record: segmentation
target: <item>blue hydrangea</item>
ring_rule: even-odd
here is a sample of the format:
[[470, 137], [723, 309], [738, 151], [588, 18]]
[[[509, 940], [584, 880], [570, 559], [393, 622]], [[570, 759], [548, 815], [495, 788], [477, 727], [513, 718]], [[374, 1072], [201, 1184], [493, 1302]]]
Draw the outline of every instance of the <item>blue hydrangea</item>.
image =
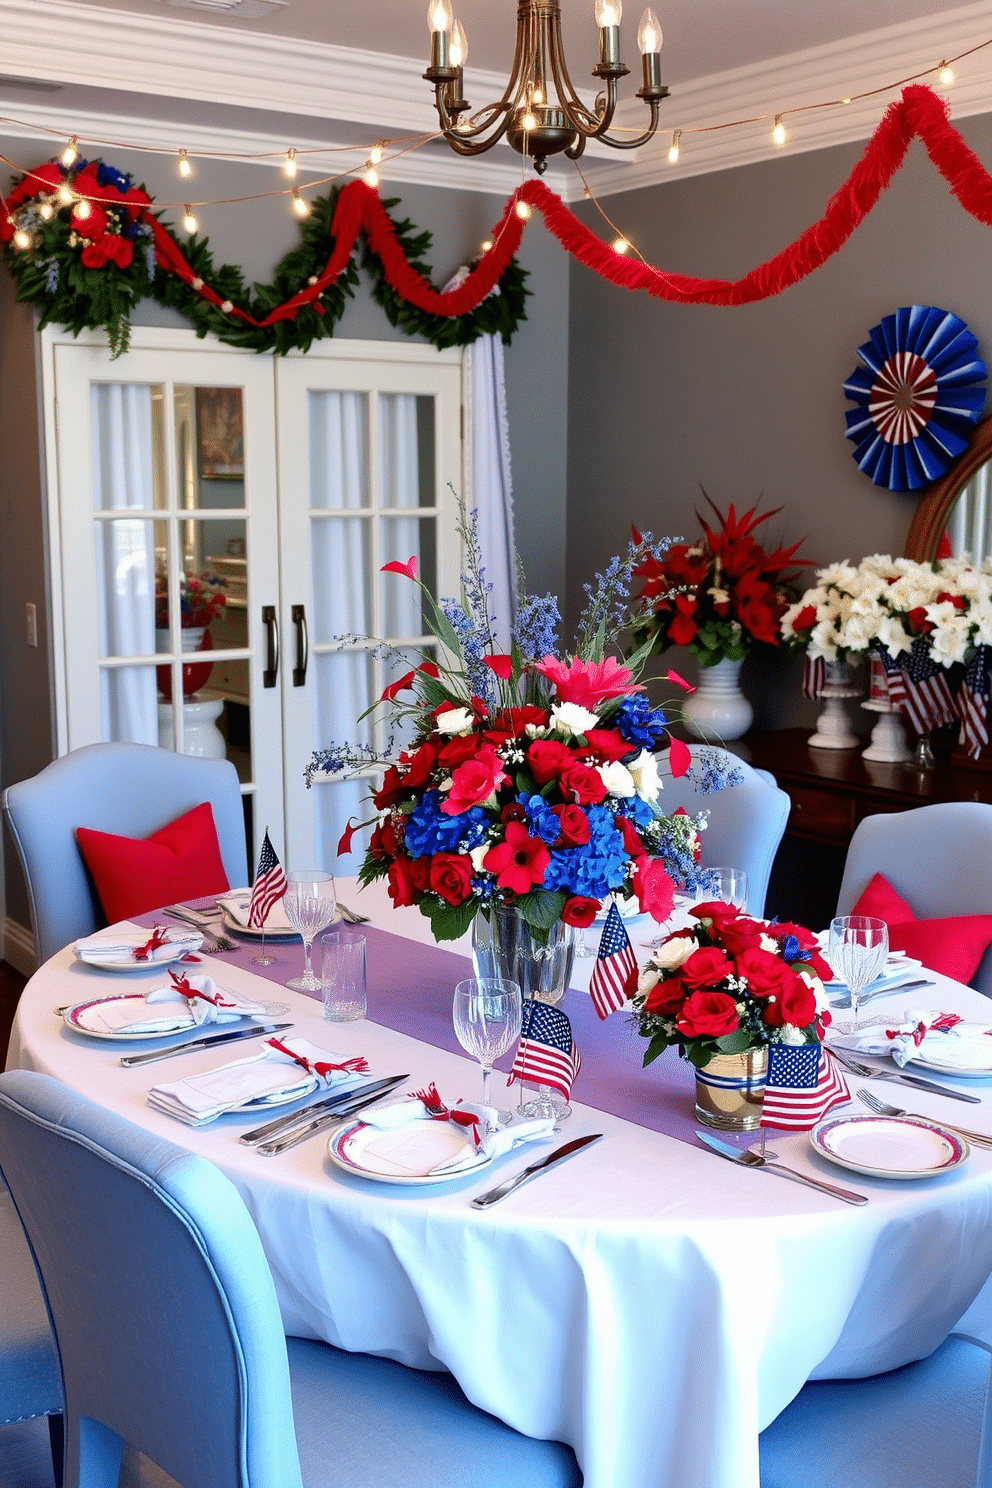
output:
[[486, 833], [487, 820], [485, 810], [477, 806], [464, 813], [449, 816], [441, 811], [443, 798], [438, 790], [428, 790], [408, 817], [405, 836], [406, 849], [413, 858], [438, 852], [466, 852], [483, 841]]
[[658, 747], [664, 735], [666, 724], [665, 714], [659, 709], [653, 708], [644, 694], [626, 694], [610, 721], [627, 742], [653, 751]]
[[617, 804], [617, 813], [630, 819], [639, 832], [643, 832], [655, 822], [656, 814], [651, 804], [639, 796], [635, 796], [621, 799]]
[[545, 874], [544, 887], [602, 900], [612, 890], [621, 888], [626, 882], [629, 860], [622, 838], [614, 823], [612, 810], [601, 805], [594, 805], [587, 808], [591, 833], [589, 842], [579, 846], [552, 851], [550, 864]]
[[522, 793], [517, 796], [518, 802], [524, 807], [528, 830], [531, 836], [538, 838], [549, 846], [560, 836], [561, 828], [559, 819], [540, 794], [529, 795]]

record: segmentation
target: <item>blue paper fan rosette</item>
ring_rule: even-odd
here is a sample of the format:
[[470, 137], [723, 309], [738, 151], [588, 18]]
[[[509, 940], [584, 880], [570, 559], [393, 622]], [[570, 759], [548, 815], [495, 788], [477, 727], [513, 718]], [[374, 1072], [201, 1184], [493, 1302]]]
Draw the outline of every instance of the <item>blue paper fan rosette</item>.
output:
[[978, 341], [959, 317], [937, 307], [915, 305], [898, 309], [870, 331], [870, 340], [857, 349], [864, 366], [856, 368], [844, 385], [845, 395], [857, 406], [846, 413], [847, 438], [855, 443], [853, 458], [876, 485], [898, 491], [916, 490], [939, 478], [967, 446], [986, 401], [987, 366], [978, 355]]

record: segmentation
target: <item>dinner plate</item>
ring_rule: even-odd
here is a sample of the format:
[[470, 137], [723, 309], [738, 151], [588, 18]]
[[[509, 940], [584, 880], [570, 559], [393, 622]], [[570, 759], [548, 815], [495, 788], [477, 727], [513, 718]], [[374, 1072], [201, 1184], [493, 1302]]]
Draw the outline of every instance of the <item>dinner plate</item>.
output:
[[933, 1177], [959, 1166], [968, 1158], [970, 1148], [964, 1138], [934, 1122], [921, 1118], [856, 1115], [825, 1119], [810, 1132], [810, 1142], [820, 1155], [841, 1166], [868, 1176], [904, 1180]]
[[379, 1182], [397, 1185], [430, 1185], [450, 1182], [476, 1172], [492, 1163], [493, 1157], [480, 1157], [476, 1163], [453, 1172], [431, 1173], [431, 1169], [464, 1151], [465, 1141], [461, 1127], [445, 1122], [418, 1122], [398, 1130], [382, 1130], [359, 1121], [337, 1131], [328, 1141], [328, 1155], [337, 1166], [351, 1173]]
[[[236, 919], [226, 908], [223, 912], [223, 921], [225, 929], [233, 932], [238, 935], [253, 939], [261, 939], [263, 933], [260, 928], [246, 926]], [[266, 940], [300, 940], [299, 934], [290, 927], [265, 928], [264, 935]]]
[[[181, 1018], [184, 1009], [177, 1005], [177, 1021], [169, 1027], [150, 1031], [130, 1031], [103, 1029], [92, 1025], [93, 1012], [106, 1004], [126, 1001], [145, 1002], [143, 994], [132, 993], [86, 1000], [67, 1009], [63, 1014], [64, 1022], [72, 1029], [89, 1037], [118, 1041], [146, 1040], [167, 1037], [199, 1027], [208, 1032], [235, 1031], [235, 1019], [222, 1023], [197, 1024], [191, 1017]], [[266, 1002], [259, 1005], [259, 1012], [251, 1016], [267, 1020], [287, 1012], [288, 1005], [277, 1002]], [[244, 1018], [240, 1021], [246, 1026], [250, 1026], [251, 1018]]]
[[134, 974], [156, 970], [160, 971], [173, 962], [180, 960], [190, 953], [194, 954], [202, 948], [203, 935], [193, 928], [176, 932], [182, 936], [182, 943], [170, 952], [164, 944], [157, 949], [163, 954], [156, 955], [154, 951], [146, 959], [138, 961], [132, 955], [124, 959], [95, 956], [91, 954], [84, 957], [73, 947], [74, 959], [81, 965], [107, 971]]
[[948, 1064], [918, 1055], [913, 1057], [908, 1063], [913, 1067], [917, 1067], [944, 1075], [962, 1079], [986, 1079], [992, 1076], [992, 1039], [989, 1040], [990, 1048], [989, 1060], [988, 1064], [964, 1067], [960, 1065]]

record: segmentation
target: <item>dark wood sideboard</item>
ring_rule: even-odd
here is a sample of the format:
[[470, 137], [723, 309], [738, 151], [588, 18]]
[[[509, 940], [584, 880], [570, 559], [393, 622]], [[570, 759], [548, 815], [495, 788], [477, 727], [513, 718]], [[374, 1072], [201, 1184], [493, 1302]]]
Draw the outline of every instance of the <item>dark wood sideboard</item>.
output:
[[753, 765], [770, 771], [793, 800], [785, 835], [773, 871], [765, 912], [822, 929], [834, 913], [848, 844], [856, 826], [867, 815], [908, 809], [947, 800], [973, 800], [992, 803], [992, 760], [973, 761], [949, 741], [936, 743], [936, 763], [931, 769], [866, 761], [859, 749], [829, 750], [809, 747], [807, 729], [791, 729], [747, 735], [731, 747]]

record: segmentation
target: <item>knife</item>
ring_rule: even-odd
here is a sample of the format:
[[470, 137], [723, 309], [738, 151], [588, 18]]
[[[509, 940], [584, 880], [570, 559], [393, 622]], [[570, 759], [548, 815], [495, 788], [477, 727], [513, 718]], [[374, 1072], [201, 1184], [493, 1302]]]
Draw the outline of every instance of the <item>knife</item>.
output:
[[924, 1091], [973, 1104], [981, 1104], [980, 1098], [949, 1088], [934, 1081], [900, 1071], [871, 1068], [865, 1065], [855, 1068], [845, 1056], [846, 1052], [831, 1045], [830, 1051], [843, 1067], [857, 1078], [886, 1080], [909, 1084]]
[[588, 1145], [600, 1140], [604, 1134], [600, 1133], [580, 1137], [564, 1145], [505, 1181], [495, 1188], [475, 1197], [471, 1201], [472, 1206], [478, 1208], [487, 1208], [499, 1201], [530, 1178], [560, 1162], [574, 1155]]
[[[347, 1107], [343, 1104], [335, 1109], [326, 1111], [299, 1127], [292, 1128], [275, 1139], [260, 1144], [254, 1149], [265, 1156], [276, 1155], [292, 1147], [327, 1125], [342, 1123], [361, 1110], [377, 1101], [385, 1092], [380, 1090], [372, 1093], [351, 1092], [352, 1097], [357, 1096]], [[393, 1083], [410, 1077], [406, 1075], [395, 1077]]]
[[121, 1065], [127, 1067], [138, 1066], [164, 1059], [192, 1050], [210, 1047], [244, 1039], [255, 1038], [283, 1031], [294, 1026], [289, 1022], [239, 1029], [219, 1034], [200, 1037], [184, 1043], [171, 1045], [166, 1048], [133, 1055], [122, 1056], [120, 1060]]
[[[913, 990], [936, 985], [932, 980], [921, 979], [910, 981], [900, 982], [868, 993], [859, 997], [859, 1007], [863, 1006], [873, 1000], [891, 995], [900, 991]], [[836, 1009], [850, 1008], [851, 1004], [849, 995], [830, 1004], [831, 1008]]]
[[763, 1158], [754, 1150], [742, 1151], [712, 1134], [696, 1129], [695, 1136], [718, 1154], [742, 1166], [765, 1170], [821, 1191], [851, 1204], [860, 1205], [869, 1202], [866, 1195], [830, 1184], [797, 1171], [783, 1164]]
[[342, 1104], [346, 1105], [359, 1096], [383, 1095], [410, 1075], [397, 1075], [316, 1100], [288, 1115], [283, 1115], [263, 1125], [246, 1132], [239, 1139], [242, 1144], [252, 1146], [296, 1125], [319, 1111], [332, 1109]]

